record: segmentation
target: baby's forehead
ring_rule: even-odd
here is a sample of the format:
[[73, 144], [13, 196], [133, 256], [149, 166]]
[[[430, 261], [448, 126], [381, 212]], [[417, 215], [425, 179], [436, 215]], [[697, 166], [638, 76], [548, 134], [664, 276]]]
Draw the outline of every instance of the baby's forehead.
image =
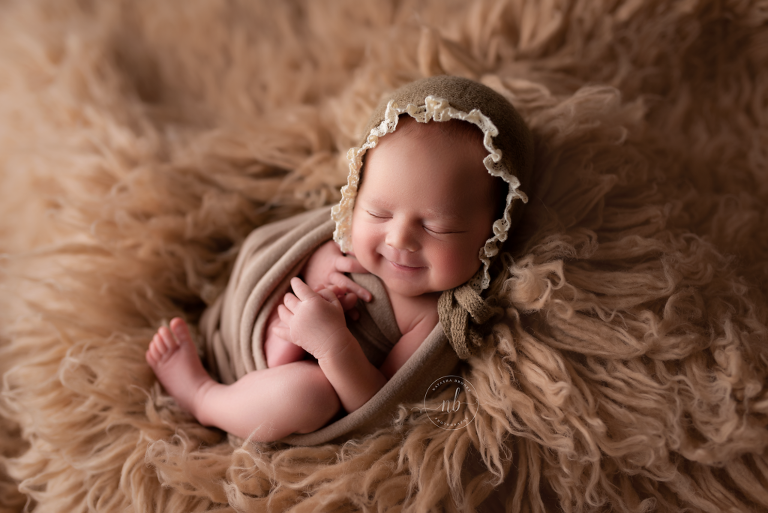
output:
[[430, 161], [459, 160], [463, 162], [463, 174], [473, 175], [475, 179], [492, 178], [485, 165], [484, 160], [489, 154], [483, 143], [483, 132], [473, 124], [459, 120], [419, 122], [407, 114], [400, 117], [395, 130], [381, 137], [375, 147], [367, 151], [364, 157], [360, 177], [360, 184], [364, 182], [366, 171], [370, 172], [370, 161], [377, 159], [372, 155], [381, 153], [400, 154], [405, 161], [402, 165], [407, 165], [414, 156], [424, 158]]
[[[439, 190], [444, 193], [443, 202], [450, 204], [464, 203], [472, 199], [494, 206], [505, 198], [506, 183], [501, 179], [490, 174], [484, 162], [489, 153], [483, 144], [483, 132], [471, 123], [458, 120], [419, 122], [407, 115], [400, 118], [394, 131], [382, 137], [376, 146], [368, 151], [359, 176], [361, 189], [367, 192], [367, 200], [373, 195], [376, 188], [386, 187], [390, 181], [395, 180], [398, 188], [416, 188], [420, 190]], [[469, 193], [470, 190], [482, 190], [481, 198]], [[370, 180], [377, 184], [366, 187]]]

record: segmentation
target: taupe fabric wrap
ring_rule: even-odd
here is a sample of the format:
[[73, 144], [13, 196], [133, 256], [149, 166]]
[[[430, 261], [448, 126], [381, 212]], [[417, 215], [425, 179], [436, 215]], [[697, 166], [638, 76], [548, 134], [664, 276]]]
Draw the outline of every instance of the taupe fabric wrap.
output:
[[[263, 350], [264, 331], [269, 314], [288, 289], [290, 279], [298, 274], [309, 257], [318, 246], [331, 239], [334, 227], [329, 208], [322, 208], [255, 229], [243, 243], [225, 292], [204, 312], [200, 325], [204, 345], [203, 352], [207, 367], [225, 384], [232, 383], [249, 372], [267, 368]], [[312, 433], [288, 436], [280, 441], [293, 445], [314, 445], [358, 437], [389, 425], [399, 404], [421, 400], [434, 380], [454, 372], [459, 360], [447, 340], [439, 323], [412, 356], [385, 385], [361, 408]], [[401, 336], [388, 298], [381, 282], [374, 275], [353, 275], [354, 279], [372, 293], [374, 300], [369, 303], [360, 303], [361, 319], [349, 326], [369, 360], [376, 366], [381, 364], [391, 348]]]
[[[533, 136], [521, 116], [503, 96], [483, 84], [464, 78], [452, 76], [434, 76], [412, 82], [398, 89], [381, 101], [371, 117], [363, 133], [362, 145], [370, 132], [384, 120], [387, 104], [392, 100], [402, 107], [409, 104], [423, 105], [426, 97], [431, 95], [447, 100], [453, 108], [466, 112], [477, 109], [492, 120], [499, 133], [493, 140], [494, 145], [502, 151], [502, 162], [519, 180], [523, 189], [529, 188], [532, 177], [534, 154]], [[440, 321], [451, 344], [459, 357], [467, 359], [482, 342], [481, 326], [489, 320], [497, 310], [493, 309], [468, 285], [464, 285], [444, 292], [440, 300], [438, 310]], [[513, 230], [522, 215], [523, 203], [517, 200], [511, 213], [512, 223], [509, 230]]]

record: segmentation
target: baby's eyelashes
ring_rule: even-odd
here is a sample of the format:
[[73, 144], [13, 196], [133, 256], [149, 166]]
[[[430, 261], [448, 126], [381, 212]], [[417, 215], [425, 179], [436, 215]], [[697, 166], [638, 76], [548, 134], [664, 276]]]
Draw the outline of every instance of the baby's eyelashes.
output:
[[384, 213], [379, 213], [370, 211], [366, 211], [368, 215], [376, 219], [388, 219], [392, 216]]
[[457, 234], [466, 233], [466, 231], [449, 229], [444, 228], [432, 227], [424, 225], [425, 230], [436, 235], [444, 235]]
[[[465, 233], [468, 231], [442, 226], [436, 226], [428, 224], [422, 224], [423, 228], [428, 232], [437, 235], [444, 235]], [[366, 213], [371, 217], [378, 220], [387, 220], [392, 218], [392, 215], [388, 213], [383, 213], [374, 211], [366, 210]]]

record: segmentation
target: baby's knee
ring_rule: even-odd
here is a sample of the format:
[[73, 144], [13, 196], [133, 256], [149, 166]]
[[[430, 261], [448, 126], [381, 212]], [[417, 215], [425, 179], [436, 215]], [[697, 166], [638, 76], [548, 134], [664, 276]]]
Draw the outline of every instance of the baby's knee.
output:
[[272, 368], [302, 360], [305, 354], [304, 349], [282, 338], [273, 330], [282, 324], [275, 307], [268, 319], [263, 346], [264, 357], [267, 363], [267, 367]]
[[305, 353], [304, 349], [292, 343], [279, 338], [269, 333], [264, 344], [264, 352], [268, 367], [272, 368], [291, 363], [303, 360]]

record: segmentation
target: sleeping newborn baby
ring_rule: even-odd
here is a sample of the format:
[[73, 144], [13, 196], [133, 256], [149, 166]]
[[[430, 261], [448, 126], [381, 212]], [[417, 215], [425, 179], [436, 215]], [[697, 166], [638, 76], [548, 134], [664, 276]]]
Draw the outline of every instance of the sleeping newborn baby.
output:
[[[257, 441], [275, 441], [294, 433], [310, 433], [324, 426], [341, 411], [353, 412], [370, 400], [397, 372], [441, 321], [437, 306], [445, 292], [466, 288], [477, 294], [489, 286], [489, 265], [511, 228], [513, 206], [526, 198], [519, 185], [514, 154], [502, 160], [502, 150], [521, 153], [530, 162], [530, 137], [516, 112], [503, 98], [481, 84], [453, 77], [433, 77], [403, 87], [375, 115], [362, 145], [349, 151], [350, 177], [342, 192], [342, 202], [331, 211], [336, 225], [334, 239], [319, 246], [289, 283], [291, 288], [271, 309], [264, 331], [263, 349], [268, 367], [247, 373], [229, 386], [215, 381], [203, 367], [186, 324], [178, 317], [157, 331], [145, 356], [166, 391], [203, 425], [215, 426], [237, 436]], [[359, 315], [354, 306], [359, 300], [371, 300], [370, 292], [344, 274], [369, 273], [381, 280], [401, 335], [379, 366], [371, 364], [347, 323]], [[506, 143], [498, 144], [499, 124], [505, 129], [511, 122], [516, 133], [505, 134]], [[461, 334], [452, 333], [451, 344], [467, 347]], [[398, 98], [415, 96], [422, 101], [399, 105]], [[488, 107], [488, 98], [502, 105]]]

